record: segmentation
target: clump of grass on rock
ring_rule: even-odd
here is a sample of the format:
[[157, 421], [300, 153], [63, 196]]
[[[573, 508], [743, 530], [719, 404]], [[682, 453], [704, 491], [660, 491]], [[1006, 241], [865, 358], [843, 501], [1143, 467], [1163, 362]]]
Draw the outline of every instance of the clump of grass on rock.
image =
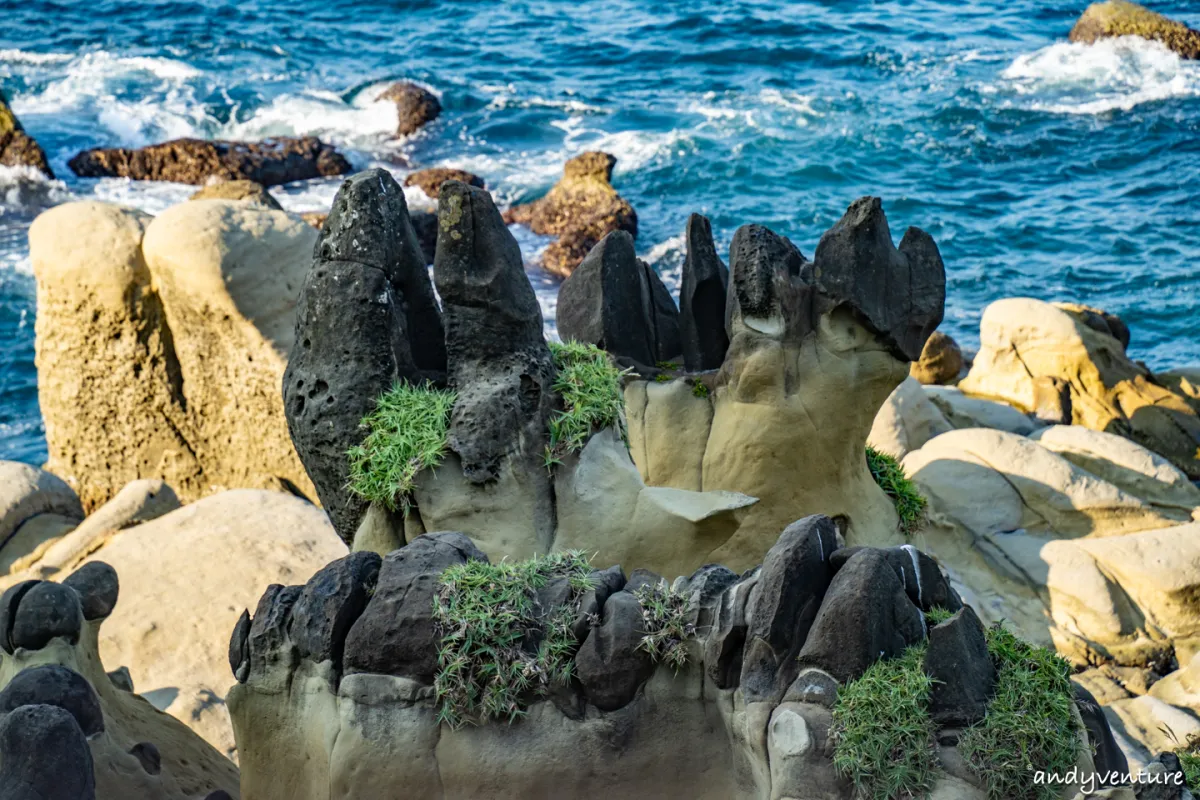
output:
[[989, 797], [1010, 800], [1051, 800], [1057, 797], [1061, 787], [1047, 784], [1035, 785], [1031, 779], [1035, 770], [1064, 775], [1074, 765], [1078, 756], [1079, 740], [1072, 712], [1073, 702], [1069, 665], [1053, 651], [1027, 643], [998, 624], [987, 631], [988, 648], [997, 669], [996, 691], [983, 720], [967, 729], [958, 743], [960, 752], [983, 782]]
[[[582, 596], [591, 586], [587, 558], [578, 550], [548, 554], [519, 562], [490, 563], [474, 561], [447, 568], [440, 576], [441, 585], [434, 601], [434, 618], [441, 636], [435, 690], [440, 705], [439, 720], [455, 728], [465, 723], [479, 724], [489, 719], [513, 721], [524, 714], [528, 699], [545, 694], [552, 686], [570, 683], [576, 644], [572, 630]], [[559, 578], [568, 580], [569, 590], [566, 603], [549, 609], [540, 608], [537, 591]]]
[[547, 467], [560, 461], [566, 454], [581, 451], [592, 434], [606, 427], [614, 427], [625, 438], [623, 415], [624, 400], [621, 382], [624, 372], [615, 365], [605, 351], [593, 345], [569, 341], [564, 343], [552, 342], [548, 344], [558, 373], [552, 390], [561, 398], [563, 410], [554, 413], [549, 425], [549, 443], [546, 454]]
[[349, 491], [369, 501], [378, 503], [393, 511], [401, 507], [408, 510], [414, 477], [422, 470], [440, 465], [446, 451], [450, 413], [456, 400], [454, 391], [438, 389], [429, 384], [417, 386], [398, 382], [394, 387], [378, 399], [375, 409], [362, 420], [361, 425], [368, 433], [362, 443], [348, 452], [350, 464]]
[[859, 678], [840, 688], [833, 712], [834, 767], [854, 784], [857, 796], [869, 800], [890, 800], [897, 798], [922, 797], [930, 791], [938, 770], [935, 746], [935, 726], [927, 709], [933, 682], [923, 669], [926, 645], [922, 643], [910, 647], [899, 657], [876, 662]]
[[914, 483], [906, 476], [900, 463], [893, 457], [869, 446], [865, 449], [868, 467], [875, 481], [879, 485], [892, 501], [900, 518], [902, 532], [909, 537], [920, 528], [926, 519], [927, 500], [919, 491]]
[[652, 585], [642, 586], [633, 592], [642, 609], [643, 627], [643, 636], [639, 647], [650, 653], [655, 662], [668, 664], [677, 671], [686, 663], [688, 655], [685, 642], [695, 636], [694, 626], [687, 622], [689, 603], [687, 595], [672, 589], [662, 582]]

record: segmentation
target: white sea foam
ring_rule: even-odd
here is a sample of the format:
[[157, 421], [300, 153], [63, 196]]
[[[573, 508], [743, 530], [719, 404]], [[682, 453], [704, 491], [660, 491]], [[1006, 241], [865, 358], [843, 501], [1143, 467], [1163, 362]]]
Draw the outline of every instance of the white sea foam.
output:
[[71, 54], [57, 53], [37, 53], [25, 51], [18, 49], [0, 49], [0, 63], [26, 65], [40, 65], [56, 63], [63, 63], [72, 60], [75, 56]]
[[31, 167], [22, 166], [12, 167], [0, 166], [0, 215], [19, 209], [46, 208], [69, 200], [73, 196], [62, 181], [49, 179], [39, 171]]
[[247, 120], [227, 124], [218, 133], [222, 138], [241, 139], [257, 139], [278, 135], [316, 135], [334, 143], [365, 151], [386, 149], [396, 130], [399, 121], [394, 103], [375, 99], [385, 84], [378, 84], [358, 92], [350, 102], [332, 91], [307, 90], [300, 93], [280, 95], [267, 105], [256, 110]]
[[1136, 37], [1121, 37], [1090, 44], [1058, 43], [1016, 58], [1001, 74], [1002, 84], [985, 87], [985, 91], [1015, 93], [1019, 99], [1013, 104], [1033, 110], [1067, 114], [1101, 114], [1117, 110], [1128, 111], [1141, 104], [1168, 99], [1200, 96], [1200, 64], [1185, 61], [1161, 44]]

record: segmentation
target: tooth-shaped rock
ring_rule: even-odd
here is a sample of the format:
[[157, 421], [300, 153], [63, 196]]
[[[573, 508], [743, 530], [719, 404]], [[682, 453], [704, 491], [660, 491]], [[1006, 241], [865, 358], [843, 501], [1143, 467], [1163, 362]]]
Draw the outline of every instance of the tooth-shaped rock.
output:
[[268, 686], [279, 687], [286, 685], [290, 670], [296, 661], [295, 648], [288, 634], [293, 609], [303, 589], [299, 586], [283, 586], [277, 584], [269, 586], [260, 600], [253, 617], [247, 640], [247, 646], [250, 662], [250, 678]]
[[250, 660], [248, 641], [251, 625], [251, 619], [248, 610], [244, 610], [237, 622], [231, 636], [228, 655], [231, 671], [239, 683], [244, 683], [249, 676]]
[[441, 469], [418, 476], [415, 495], [426, 530], [468, 530], [480, 537], [479, 544], [486, 551], [525, 557], [548, 549], [554, 533], [554, 514], [551, 484], [543, 463], [548, 421], [554, 402], [552, 388], [555, 371], [544, 339], [539, 304], [524, 271], [520, 250], [486, 191], [449, 180], [440, 187], [439, 228], [434, 277], [443, 305], [450, 387], [458, 393], [447, 436], [449, 453]]
[[799, 340], [813, 330], [813, 289], [803, 276], [807, 260], [791, 241], [760, 225], [750, 224], [738, 229], [731, 244], [731, 272], [728, 298], [731, 336], [745, 329], [776, 337], [787, 336], [791, 341]]
[[70, 713], [62, 708], [50, 705], [25, 705], [6, 715], [0, 722], [0, 795], [0, 800], [96, 800], [96, 791], [92, 756], [85, 736]]
[[679, 323], [684, 362], [689, 371], [703, 371], [720, 368], [730, 343], [725, 323], [728, 270], [716, 252], [709, 220], [700, 214], [691, 214], [688, 219], [685, 233], [686, 255], [682, 271], [679, 308]]
[[797, 656], [807, 637], [833, 575], [829, 559], [837, 548], [836, 527], [827, 516], [811, 516], [796, 522], [786, 528], [775, 545], [768, 551], [759, 574], [756, 601], [749, 613], [740, 684], [747, 702], [766, 700], [777, 703], [798, 672]]
[[0, 645], [7, 654], [13, 654], [14, 648], [11, 636], [18, 608], [22, 599], [27, 592], [39, 584], [41, 582], [35, 580], [21, 581], [8, 588], [0, 598]]
[[852, 556], [832, 580], [799, 657], [800, 665], [820, 667], [842, 683], [857, 679], [875, 661], [900, 655], [906, 647], [922, 640], [926, 634], [923, 614], [909, 599], [899, 578], [885, 555], [874, 549], [868, 548]]
[[446, 362], [442, 323], [422, 253], [410, 223], [402, 189], [385, 169], [372, 169], [348, 179], [340, 189], [315, 249], [313, 265], [302, 287], [297, 309], [295, 342], [284, 378], [285, 410], [293, 443], [340, 537], [351, 543], [368, 505], [346, 490], [349, 467], [346, 452], [364, 438], [359, 423], [373, 408], [376, 400], [398, 380], [416, 382], [442, 374]]
[[945, 295], [945, 271], [937, 246], [929, 235], [916, 228], [908, 228], [898, 250], [894, 247], [880, 198], [864, 197], [854, 202], [840, 221], [821, 238], [814, 259], [814, 278], [823, 295], [834, 302], [845, 302], [902, 360], [917, 361], [928, 337], [942, 321]]
[[633, 239], [629, 233], [619, 230], [608, 234], [591, 250], [580, 265], [563, 283], [559, 290], [556, 317], [558, 331], [563, 340], [572, 340], [596, 345], [614, 355], [649, 368], [680, 354], [678, 313], [668, 291], [655, 271], [636, 257]]
[[318, 663], [330, 659], [336, 671], [341, 672], [343, 649], [347, 633], [363, 611], [374, 588], [381, 564], [381, 557], [372, 552], [356, 552], [325, 567], [309, 580], [293, 608], [290, 635], [299, 656]]
[[983, 718], [994, 691], [996, 676], [995, 668], [988, 650], [983, 625], [972, 608], [963, 607], [949, 619], [929, 629], [929, 641], [924, 661], [925, 672], [935, 680], [930, 697], [930, 713], [935, 722], [947, 726], [967, 727]]

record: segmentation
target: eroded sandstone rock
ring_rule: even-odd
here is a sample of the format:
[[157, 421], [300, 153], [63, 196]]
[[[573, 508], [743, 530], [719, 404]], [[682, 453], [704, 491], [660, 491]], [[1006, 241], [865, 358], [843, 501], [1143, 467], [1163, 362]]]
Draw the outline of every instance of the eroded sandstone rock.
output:
[[545, 250], [541, 264], [549, 271], [562, 276], [569, 275], [597, 243], [607, 234], [615, 230], [622, 230], [637, 237], [637, 216], [631, 205], [613, 189], [611, 178], [616, 158], [604, 152], [586, 152], [565, 163], [563, 177], [545, 197], [531, 203], [513, 207], [503, 216], [506, 222], [526, 225], [536, 233], [559, 237]]
[[910, 374], [921, 383], [927, 385], [951, 385], [956, 382], [964, 366], [963, 354], [957, 343], [952, 337], [939, 331], [930, 335], [923, 348], [919, 359], [913, 362], [910, 367]]
[[1182, 24], [1128, 0], [1108, 0], [1091, 4], [1075, 24], [1069, 35], [1070, 41], [1090, 44], [1102, 39], [1121, 36], [1139, 36], [1143, 38], [1158, 41], [1184, 58], [1191, 59], [1200, 58], [1200, 33]]
[[[262, 800], [384, 795], [397, 785], [420, 797], [593, 797], [598, 792], [669, 798], [813, 798], [850, 800], [854, 789], [833, 767], [832, 712], [838, 685], [832, 676], [853, 652], [854, 674], [883, 656], [874, 642], [923, 641], [922, 611], [912, 602], [890, 555], [866, 547], [850, 555], [833, 578], [837, 531], [829, 518], [812, 517], [794, 523], [771, 549], [762, 568], [739, 577], [713, 564], [670, 583], [672, 591], [691, 598], [686, 612], [697, 620], [686, 663], [678, 671], [656, 661], [640, 644], [648, 619], [643, 606], [645, 592], [668, 583], [647, 570], [635, 570], [626, 582], [618, 569], [592, 573], [590, 624], [575, 628], [571, 647], [577, 681], [542, 695], [529, 691], [520, 720], [488, 719], [475, 726], [451, 727], [439, 716], [442, 639], [446, 634], [431, 617], [442, 569], [487, 558], [459, 533], [427, 534], [385, 557], [377, 589], [346, 639], [344, 669], [302, 654], [295, 627], [306, 597], [327, 596], [321, 574], [302, 587], [270, 587], [251, 621], [238, 624], [230, 649], [244, 665], [229, 696], [241, 755], [243, 792]], [[934, 798], [985, 797], [981, 789], [959, 777], [938, 776]], [[877, 634], [867, 648], [807, 648], [806, 642], [850, 641], [861, 635], [857, 608]], [[947, 635], [939, 650], [939, 670], [968, 659], [962, 637]], [[568, 596], [548, 586], [535, 590], [540, 603], [558, 603]], [[1095, 768], [1083, 751], [1090, 730], [1076, 716], [1084, 770]], [[796, 653], [818, 663], [797, 676]], [[1091, 715], [1097, 738], [1108, 731], [1103, 716]], [[345, 558], [327, 568], [330, 574], [348, 574]], [[942, 748], [945, 764], [957, 757], [951, 743]], [[511, 646], [536, 648], [536, 639]], [[1074, 786], [1061, 795], [1074, 799]]]
[[405, 177], [404, 186], [415, 186], [419, 188], [430, 198], [434, 200], [438, 200], [441, 185], [448, 180], [455, 180], [482, 189], [487, 188], [484, 180], [478, 176], [461, 169], [442, 167], [435, 167], [416, 171]]
[[0, 166], [13, 167], [29, 167], [38, 171], [47, 177], [54, 178], [54, 174], [42, 149], [34, 139], [27, 134], [11, 109], [4, 95], [0, 91]]
[[221, 180], [207, 184], [188, 199], [194, 200], [209, 199], [236, 200], [241, 201], [273, 210], [282, 211], [283, 207], [279, 203], [267, 190], [262, 184], [249, 180]]
[[123, 177], [138, 180], [166, 181], [202, 185], [212, 178], [229, 181], [248, 180], [267, 187], [308, 179], [341, 175], [352, 171], [349, 162], [333, 147], [314, 137], [278, 137], [257, 142], [215, 141], [184, 138], [136, 149], [118, 148], [97, 148], [80, 152], [67, 163], [77, 176], [86, 178]]

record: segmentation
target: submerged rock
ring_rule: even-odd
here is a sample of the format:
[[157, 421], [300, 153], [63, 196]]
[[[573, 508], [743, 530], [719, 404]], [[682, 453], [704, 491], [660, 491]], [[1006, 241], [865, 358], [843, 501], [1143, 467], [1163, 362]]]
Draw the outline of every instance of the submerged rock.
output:
[[1160, 42], [1184, 58], [1189, 59], [1200, 59], [1200, 32], [1137, 4], [1123, 0], [1107, 0], [1090, 5], [1076, 23], [1069, 34], [1070, 41], [1090, 44], [1102, 39], [1123, 36], [1136, 36]]
[[616, 230], [623, 230], [637, 237], [637, 216], [633, 208], [612, 186], [611, 179], [616, 157], [602, 152], [586, 152], [565, 163], [563, 177], [545, 197], [531, 203], [512, 207], [504, 216], [505, 222], [527, 225], [534, 233], [559, 237], [546, 250], [542, 259], [542, 267], [555, 274], [566, 277], [576, 268], [591, 249], [607, 234]]
[[0, 166], [13, 167], [30, 167], [53, 179], [54, 174], [42, 149], [35, 140], [26, 133], [8, 104], [4, 94], [0, 91]]
[[67, 164], [80, 178], [124, 177], [139, 180], [164, 181], [202, 185], [211, 178], [227, 180], [249, 180], [268, 187], [312, 178], [337, 176], [351, 171], [350, 163], [332, 146], [322, 143], [318, 138], [305, 136], [298, 138], [278, 137], [257, 142], [213, 141], [184, 138], [136, 149], [118, 148], [97, 148], [78, 153]]
[[402, 136], [410, 135], [438, 117], [442, 109], [438, 97], [424, 87], [411, 82], [397, 82], [390, 86], [377, 96], [376, 100], [393, 102], [396, 106], [398, 114], [397, 135]]

